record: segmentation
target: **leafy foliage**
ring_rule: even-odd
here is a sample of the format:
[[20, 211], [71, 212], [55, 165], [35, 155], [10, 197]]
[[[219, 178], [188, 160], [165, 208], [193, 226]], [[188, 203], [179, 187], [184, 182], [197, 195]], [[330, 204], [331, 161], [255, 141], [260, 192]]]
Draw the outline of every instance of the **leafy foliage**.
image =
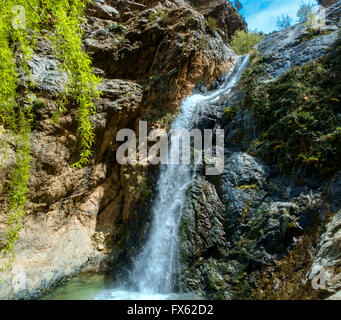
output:
[[[51, 12], [56, 21], [54, 32], [50, 37], [51, 41], [53, 42], [56, 54], [62, 60], [61, 69], [68, 75], [69, 81], [69, 85], [63, 93], [61, 101], [66, 101], [67, 97], [72, 97], [78, 105], [78, 117], [79, 125], [78, 129], [81, 137], [81, 143], [80, 160], [74, 165], [78, 167], [88, 164], [90, 158], [92, 153], [91, 151], [94, 140], [94, 135], [90, 119], [90, 115], [95, 113], [95, 108], [94, 101], [99, 98], [99, 91], [97, 90], [100, 80], [91, 71], [91, 60], [82, 49], [82, 31], [80, 23], [83, 22], [81, 19], [87, 1], [77, 1], [63, 0], [61, 1], [50, 1], [51, 5]], [[61, 113], [65, 110], [63, 103], [60, 108]]]
[[172, 23], [172, 18], [167, 14], [169, 13], [162, 11], [164, 10], [158, 10], [157, 12], [153, 12], [149, 15], [148, 19], [150, 23], [156, 21], [154, 20], [159, 19], [160, 23], [164, 26], [166, 26]]
[[300, 22], [304, 22], [308, 20], [309, 14], [311, 14], [313, 6], [309, 2], [308, 4], [302, 3], [297, 13], [297, 17], [299, 21]]
[[[29, 97], [33, 86], [29, 79], [23, 86], [26, 92], [19, 92], [18, 88], [19, 80], [18, 73], [24, 73], [26, 80], [30, 78], [30, 71], [27, 63], [33, 54], [37, 37], [42, 35], [42, 30], [49, 30], [48, 37], [54, 46], [55, 53], [60, 60], [60, 69], [68, 75], [69, 82], [59, 100], [60, 114], [66, 110], [64, 103], [69, 97], [78, 104], [79, 131], [81, 140], [80, 159], [75, 165], [79, 167], [88, 163], [91, 156], [91, 150], [94, 140], [94, 136], [89, 117], [95, 110], [94, 101], [100, 96], [97, 87], [100, 80], [92, 73], [91, 62], [82, 47], [82, 32], [81, 25], [84, 20], [84, 10], [88, 0], [0, 0], [0, 72], [1, 76], [0, 87], [0, 124], [4, 125], [8, 133], [16, 136], [16, 164], [11, 173], [7, 188], [10, 194], [8, 205], [7, 233], [1, 246], [3, 256], [9, 256], [8, 268], [12, 265], [15, 255], [14, 247], [21, 229], [21, 220], [25, 214], [26, 196], [28, 189], [30, 162], [30, 123], [32, 119], [32, 102]], [[18, 99], [22, 97], [26, 97], [24, 102]]]
[[252, 48], [260, 41], [264, 38], [264, 35], [263, 35], [259, 33], [247, 33], [242, 30], [240, 30], [235, 32], [232, 38], [231, 42], [231, 46], [234, 51], [238, 54], [245, 54], [249, 53]]
[[224, 113], [226, 120], [231, 121], [235, 115], [236, 111], [233, 107], [227, 107], [224, 109]]
[[152, 192], [150, 188], [149, 189], [149, 185], [147, 177], [143, 177], [139, 184], [138, 189], [139, 193], [141, 194], [144, 199], [149, 198], [152, 194]]
[[160, 21], [164, 26], [169, 25], [172, 21], [171, 17], [169, 17], [169, 15], [163, 11], [159, 11], [158, 14], [157, 14], [160, 19]]
[[285, 15], [283, 14], [282, 16], [277, 18], [276, 23], [277, 27], [282, 30], [289, 28], [292, 24], [292, 20], [294, 20], [289, 15]]
[[214, 33], [215, 32], [217, 31], [217, 20], [213, 17], [209, 16], [207, 19], [208, 24], [210, 31]]
[[16, 242], [19, 238], [19, 233], [22, 227], [22, 219], [25, 215], [26, 195], [28, 191], [28, 185], [30, 164], [30, 142], [29, 138], [30, 130], [29, 120], [30, 116], [30, 110], [21, 110], [19, 113], [18, 126], [19, 134], [17, 137], [17, 144], [16, 165], [15, 169], [11, 172], [10, 180], [8, 188], [11, 194], [8, 203], [9, 206], [7, 223], [8, 229], [3, 244], [2, 254], [5, 255], [9, 254], [9, 259], [6, 267], [10, 268], [15, 258], [15, 254], [14, 247]]

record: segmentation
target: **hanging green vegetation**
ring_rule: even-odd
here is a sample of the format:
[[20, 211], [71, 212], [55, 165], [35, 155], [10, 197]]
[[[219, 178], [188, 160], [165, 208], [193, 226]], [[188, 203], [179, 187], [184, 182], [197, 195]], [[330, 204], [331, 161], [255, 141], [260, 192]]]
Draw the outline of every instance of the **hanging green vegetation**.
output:
[[50, 8], [51, 15], [56, 19], [54, 33], [49, 37], [54, 45], [55, 52], [62, 62], [61, 68], [68, 76], [69, 84], [63, 93], [60, 106], [61, 113], [65, 110], [63, 102], [70, 97], [75, 100], [78, 106], [78, 117], [79, 125], [78, 129], [80, 134], [81, 140], [80, 160], [74, 166], [81, 167], [88, 163], [92, 153], [91, 151], [94, 141], [94, 135], [90, 120], [90, 115], [95, 113], [95, 108], [94, 101], [99, 98], [100, 93], [97, 89], [100, 82], [99, 78], [91, 72], [91, 61], [87, 54], [82, 50], [82, 33], [81, 24], [84, 10], [87, 1], [82, 0], [76, 1], [64, 0], [60, 1], [47, 1], [52, 4]]
[[[83, 49], [82, 42], [82, 25], [85, 20], [83, 11], [90, 0], [0, 0], [0, 125], [4, 126], [7, 134], [15, 137], [16, 163], [10, 174], [10, 179], [6, 189], [9, 194], [7, 216], [7, 230], [5, 238], [0, 245], [2, 255], [9, 258], [7, 267], [11, 267], [15, 257], [14, 246], [19, 237], [22, 219], [25, 214], [26, 198], [28, 187], [30, 164], [30, 123], [32, 119], [32, 102], [29, 97], [34, 85], [28, 80], [21, 86], [27, 89], [19, 94], [18, 90], [19, 78], [19, 73], [30, 79], [30, 71], [27, 63], [34, 52], [37, 37], [47, 33], [47, 39], [52, 43], [55, 54], [60, 62], [60, 71], [66, 74], [68, 78], [65, 89], [58, 99], [59, 115], [66, 111], [66, 102], [70, 101], [78, 106], [78, 128], [80, 139], [80, 159], [74, 165], [80, 168], [88, 163], [92, 155], [92, 149], [94, 141], [94, 134], [90, 120], [90, 116], [95, 113], [95, 102], [99, 97], [98, 86], [101, 80], [93, 74], [90, 59]], [[25, 100], [19, 102], [19, 96]]]

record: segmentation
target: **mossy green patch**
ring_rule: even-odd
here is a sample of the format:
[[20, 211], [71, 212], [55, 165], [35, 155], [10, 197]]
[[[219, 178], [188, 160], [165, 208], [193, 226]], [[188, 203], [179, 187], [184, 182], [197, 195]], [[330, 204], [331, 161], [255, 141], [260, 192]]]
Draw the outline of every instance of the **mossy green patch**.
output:
[[249, 184], [251, 185], [245, 184], [247, 185], [241, 185], [236, 187], [236, 189], [244, 191], [255, 189], [256, 189], [257, 186], [254, 184]]
[[152, 190], [150, 189], [147, 177], [143, 177], [140, 183], [139, 182], [138, 190], [140, 194], [141, 194], [144, 199], [149, 198], [152, 194]]
[[207, 19], [208, 27], [209, 25], [209, 30], [213, 33], [215, 33], [217, 30], [217, 19], [216, 19], [213, 17], [209, 16]]
[[225, 116], [228, 121], [231, 121], [235, 115], [236, 111], [233, 107], [226, 107], [224, 110], [224, 112]]
[[264, 83], [259, 82], [259, 78], [264, 75], [266, 64], [266, 58], [256, 59], [250, 66], [243, 76], [240, 84], [246, 91], [246, 97], [244, 101], [244, 107], [251, 108], [260, 133], [256, 140], [251, 143], [249, 152], [264, 159], [268, 162], [277, 164], [284, 171], [309, 172], [313, 171], [324, 176], [333, 173], [340, 169], [341, 155], [341, 82], [340, 41], [338, 41], [328, 56], [313, 61], [303, 66], [292, 69], [280, 77], [276, 81]]

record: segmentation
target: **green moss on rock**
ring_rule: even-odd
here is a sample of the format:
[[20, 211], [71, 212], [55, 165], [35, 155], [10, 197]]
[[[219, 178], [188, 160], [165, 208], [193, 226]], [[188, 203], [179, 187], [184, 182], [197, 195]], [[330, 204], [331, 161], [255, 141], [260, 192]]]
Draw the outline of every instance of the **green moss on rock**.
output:
[[266, 58], [255, 59], [243, 76], [241, 82], [241, 87], [246, 90], [246, 97], [244, 101], [244, 107], [251, 109], [255, 118], [260, 135], [251, 143], [249, 152], [264, 159], [268, 162], [276, 164], [285, 171], [291, 170], [314, 171], [323, 176], [337, 172], [341, 158], [341, 102], [341, 82], [340, 41], [338, 41], [329, 55], [300, 67], [294, 68], [272, 82], [262, 82], [258, 80], [264, 75]]

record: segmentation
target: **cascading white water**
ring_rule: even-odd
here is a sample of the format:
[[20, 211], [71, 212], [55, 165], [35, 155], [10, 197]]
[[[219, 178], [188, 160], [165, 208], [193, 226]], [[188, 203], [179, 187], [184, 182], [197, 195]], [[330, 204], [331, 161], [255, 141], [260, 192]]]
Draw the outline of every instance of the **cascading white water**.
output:
[[[154, 203], [152, 210], [153, 219], [149, 238], [140, 254], [136, 259], [134, 265], [134, 269], [130, 275], [131, 282], [135, 283], [139, 292], [150, 294], [155, 294], [159, 293], [168, 294], [172, 292], [172, 283], [173, 275], [176, 271], [176, 264], [178, 233], [179, 224], [185, 201], [185, 194], [192, 181], [193, 173], [190, 165], [163, 165], [160, 171], [160, 175], [157, 186], [158, 195]], [[184, 128], [191, 129], [197, 116], [197, 110], [204, 98], [202, 95], [192, 95], [183, 102], [181, 110], [182, 114], [172, 123], [171, 130]], [[177, 138], [172, 135], [170, 146], [174, 145], [172, 140]]]
[[[157, 196], [153, 204], [152, 211], [152, 223], [149, 236], [141, 252], [135, 259], [133, 269], [130, 273], [128, 281], [135, 290], [130, 291], [125, 288], [121, 290], [107, 290], [98, 295], [95, 299], [164, 299], [174, 292], [174, 283], [175, 275], [178, 271], [178, 233], [181, 216], [186, 200], [186, 192], [192, 183], [195, 176], [195, 171], [191, 165], [161, 165], [160, 174], [157, 185]], [[186, 129], [191, 130], [197, 122], [201, 110], [211, 103], [218, 99], [223, 92], [226, 96], [227, 91], [236, 85], [239, 80], [242, 73], [248, 63], [248, 57], [244, 56], [237, 59], [234, 66], [226, 76], [222, 85], [216, 90], [206, 95], [198, 94], [194, 94], [185, 99], [181, 106], [181, 112], [171, 126], [171, 131], [175, 129]], [[171, 136], [170, 149], [172, 153], [172, 141], [178, 138]]]

